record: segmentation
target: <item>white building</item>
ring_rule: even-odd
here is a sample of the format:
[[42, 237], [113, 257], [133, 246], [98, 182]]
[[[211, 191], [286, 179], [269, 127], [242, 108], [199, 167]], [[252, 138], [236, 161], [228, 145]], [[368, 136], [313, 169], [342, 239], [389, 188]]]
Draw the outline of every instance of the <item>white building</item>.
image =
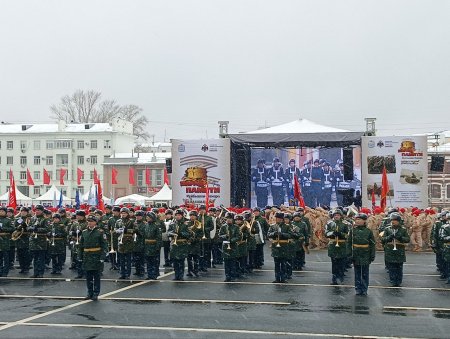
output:
[[[121, 119], [116, 119], [111, 123], [73, 123], [67, 124], [63, 122], [44, 124], [12, 124], [4, 123], [0, 124], [0, 193], [6, 192], [9, 186], [9, 170], [12, 169], [18, 189], [27, 196], [35, 198], [46, 192], [50, 187], [54, 183], [64, 194], [73, 199], [77, 187], [82, 195], [92, 184], [95, 168], [100, 179], [103, 180], [103, 168], [102, 163], [116, 152], [130, 152], [133, 148], [135, 140], [132, 123]], [[49, 173], [51, 180], [49, 187], [43, 185], [43, 169]], [[68, 170], [64, 180], [64, 186], [60, 185], [59, 174], [61, 168]], [[85, 173], [80, 186], [77, 185], [77, 167]], [[34, 181], [34, 186], [27, 186], [27, 168]]]

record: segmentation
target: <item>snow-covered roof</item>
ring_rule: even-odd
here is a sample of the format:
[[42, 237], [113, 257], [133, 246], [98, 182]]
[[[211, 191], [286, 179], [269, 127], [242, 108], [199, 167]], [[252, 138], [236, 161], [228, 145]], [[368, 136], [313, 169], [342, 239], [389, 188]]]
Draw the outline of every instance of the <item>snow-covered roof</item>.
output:
[[[111, 125], [107, 123], [87, 123], [89, 124], [80, 123], [64, 124], [60, 125], [57, 123], [31, 124], [33, 123], [25, 124], [16, 124], [0, 123], [0, 134], [5, 133], [5, 134], [22, 133], [30, 134], [39, 133], [55, 133], [59, 132], [70, 133], [85, 133], [108, 132], [113, 132], [113, 129]], [[86, 125], [90, 127], [86, 129]]]
[[271, 127], [257, 130], [248, 132], [245, 134], [254, 134], [277, 133], [317, 133], [340, 132], [348, 132], [348, 130], [345, 130], [327, 126], [318, 124], [309, 120], [305, 119], [299, 119], [294, 121], [287, 123]]
[[164, 185], [159, 192], [158, 192], [149, 199], [152, 201], [172, 201], [172, 191], [168, 185], [166, 184], [164, 184]]

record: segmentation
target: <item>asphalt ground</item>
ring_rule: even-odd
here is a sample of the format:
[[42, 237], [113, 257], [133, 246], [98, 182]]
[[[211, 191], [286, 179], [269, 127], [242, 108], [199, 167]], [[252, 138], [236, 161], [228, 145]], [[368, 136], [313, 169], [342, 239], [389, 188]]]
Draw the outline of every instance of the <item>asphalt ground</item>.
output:
[[47, 270], [44, 279], [32, 279], [19, 274], [18, 269], [12, 270], [7, 278], [0, 278], [0, 338], [200, 338], [266, 338], [279, 337], [328, 338], [450, 338], [450, 286], [440, 279], [436, 271], [434, 254], [430, 253], [408, 253], [404, 271], [403, 287], [395, 288], [389, 285], [384, 267], [382, 252], [378, 252], [376, 260], [370, 267], [370, 284], [368, 296], [356, 296], [353, 285], [353, 269], [348, 270], [345, 284], [338, 286], [331, 285], [331, 264], [325, 251], [313, 251], [308, 255], [305, 271], [296, 272], [288, 284], [271, 284], [274, 278], [272, 258], [267, 247], [264, 269], [256, 271], [238, 282], [224, 283], [224, 271], [220, 265], [197, 278], [188, 278], [183, 282], [172, 281], [173, 271], [161, 269], [161, 275], [158, 281], [137, 280], [126, 281], [118, 280], [118, 272], [110, 271], [108, 263], [103, 274], [100, 301], [82, 300], [86, 293], [85, 281], [74, 279], [75, 272], [65, 269], [62, 276], [52, 277]]

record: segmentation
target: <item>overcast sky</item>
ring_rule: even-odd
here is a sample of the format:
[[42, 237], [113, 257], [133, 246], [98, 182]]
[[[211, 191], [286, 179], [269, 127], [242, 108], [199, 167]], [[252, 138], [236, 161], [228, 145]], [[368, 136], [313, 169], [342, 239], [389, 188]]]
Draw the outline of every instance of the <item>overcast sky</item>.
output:
[[403, 134], [450, 129], [450, 1], [377, 0], [371, 1], [230, 0], [92, 1], [8, 1], [0, 0], [0, 119], [7, 122], [49, 121], [49, 106], [76, 89], [94, 89], [102, 92], [105, 99], [112, 98], [123, 104], [135, 104], [141, 106], [150, 121], [149, 129], [156, 139], [218, 137], [217, 120], [230, 120], [230, 132], [253, 130], [260, 126], [284, 123], [302, 117], [324, 124], [352, 130], [364, 130], [364, 117], [376, 117], [380, 134]]

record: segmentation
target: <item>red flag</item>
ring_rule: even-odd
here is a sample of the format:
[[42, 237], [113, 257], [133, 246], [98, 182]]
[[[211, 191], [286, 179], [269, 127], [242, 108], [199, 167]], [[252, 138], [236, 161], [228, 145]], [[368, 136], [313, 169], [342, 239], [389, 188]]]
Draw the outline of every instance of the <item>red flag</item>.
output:
[[94, 184], [96, 184], [100, 181], [99, 180], [98, 174], [95, 168], [94, 169]]
[[294, 198], [298, 200], [299, 206], [305, 208], [305, 203], [303, 198], [297, 175], [295, 173], [294, 178]]
[[206, 181], [206, 185], [205, 200], [205, 204], [207, 211], [209, 208], [209, 185], [207, 179]]
[[102, 189], [100, 181], [98, 181], [97, 186], [97, 206], [100, 210], [104, 211], [104, 205]]
[[118, 172], [118, 170], [116, 168], [112, 167], [111, 178], [111, 183], [114, 185], [118, 184], [117, 178]]
[[12, 171], [10, 168], [10, 187], [8, 201], [8, 206], [13, 208], [16, 209], [17, 205], [16, 191], [15, 182]]
[[151, 186], [151, 173], [150, 168], [146, 168], [145, 171], [145, 182], [147, 186]]
[[27, 185], [32, 185], [32, 186], [36, 185], [34, 183], [34, 181], [32, 177], [28, 168], [27, 169]]
[[382, 175], [381, 199], [380, 205], [383, 211], [386, 207], [386, 200], [390, 189], [389, 186], [386, 169], [384, 165]]
[[50, 183], [50, 177], [48, 173], [44, 167], [43, 172], [43, 184], [45, 185], [49, 185]]
[[375, 208], [376, 204], [375, 192], [375, 189], [373, 186], [372, 191], [371, 197], [372, 205], [372, 212]]
[[131, 185], [135, 185], [135, 172], [133, 167], [130, 167], [129, 170], [129, 184]]
[[84, 173], [81, 169], [77, 168], [77, 185], [81, 185], [81, 180], [84, 174]]
[[60, 170], [60, 185], [64, 185], [64, 177], [67, 172], [67, 170], [62, 168]]
[[167, 169], [167, 167], [164, 167], [164, 184], [170, 185], [169, 184], [169, 179]]

